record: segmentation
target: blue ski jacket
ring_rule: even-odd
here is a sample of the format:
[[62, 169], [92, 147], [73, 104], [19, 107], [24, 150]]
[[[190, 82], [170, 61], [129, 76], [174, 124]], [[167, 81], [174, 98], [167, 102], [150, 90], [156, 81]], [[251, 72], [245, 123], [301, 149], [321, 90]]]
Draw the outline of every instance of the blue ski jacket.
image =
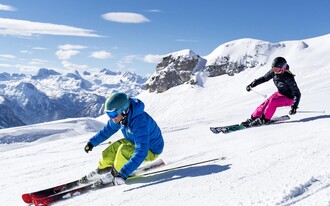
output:
[[145, 108], [144, 104], [140, 99], [130, 98], [130, 107], [127, 118], [127, 121], [125, 125], [118, 123], [116, 124], [110, 119], [104, 127], [96, 135], [92, 137], [89, 141], [94, 147], [98, 145], [109, 138], [114, 134], [115, 134], [120, 128], [124, 137], [135, 146], [135, 151], [133, 155], [130, 159], [122, 168], [119, 172], [122, 176], [126, 178], [138, 168], [146, 158], [148, 154], [148, 150], [155, 154], [161, 154], [163, 150], [164, 145], [164, 141], [162, 136], [161, 131], [157, 124], [150, 115], [145, 112], [144, 109]]

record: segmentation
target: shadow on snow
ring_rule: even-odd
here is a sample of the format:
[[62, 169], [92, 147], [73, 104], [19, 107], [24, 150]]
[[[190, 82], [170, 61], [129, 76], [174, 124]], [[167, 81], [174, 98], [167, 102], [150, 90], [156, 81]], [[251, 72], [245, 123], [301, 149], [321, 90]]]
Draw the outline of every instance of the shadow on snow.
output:
[[144, 183], [149, 183], [144, 185], [126, 190], [125, 191], [125, 192], [130, 191], [137, 189], [155, 185], [165, 183], [171, 181], [185, 178], [190, 177], [196, 177], [210, 175], [228, 170], [229, 168], [230, 170], [230, 165], [216, 165], [214, 164], [212, 165], [196, 166], [169, 171], [151, 176], [143, 177], [135, 179], [130, 180], [127, 184]]
[[308, 122], [322, 119], [326, 119], [330, 118], [330, 115], [319, 115], [319, 116], [304, 118], [299, 120], [295, 120], [289, 121], [279, 122], [278, 124], [292, 123], [303, 122]]

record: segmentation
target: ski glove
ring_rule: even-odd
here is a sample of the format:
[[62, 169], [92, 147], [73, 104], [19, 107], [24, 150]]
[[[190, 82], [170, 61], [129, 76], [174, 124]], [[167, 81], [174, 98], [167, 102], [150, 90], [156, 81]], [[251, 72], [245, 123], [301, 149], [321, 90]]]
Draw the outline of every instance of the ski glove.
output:
[[125, 178], [121, 175], [119, 174], [121, 173], [117, 173], [114, 178], [113, 181], [114, 185], [118, 186], [119, 185], [125, 184], [126, 182], [126, 178]]
[[249, 84], [246, 88], [247, 91], [250, 92], [252, 88], [253, 87], [257, 86], [255, 85], [255, 81], [253, 81], [253, 82]]
[[89, 142], [88, 142], [86, 146], [85, 145], [84, 149], [87, 154], [90, 150], [91, 152], [94, 146]]
[[292, 115], [296, 114], [297, 111], [296, 111], [298, 107], [296, 106], [291, 106], [291, 110], [289, 112], [290, 115]]

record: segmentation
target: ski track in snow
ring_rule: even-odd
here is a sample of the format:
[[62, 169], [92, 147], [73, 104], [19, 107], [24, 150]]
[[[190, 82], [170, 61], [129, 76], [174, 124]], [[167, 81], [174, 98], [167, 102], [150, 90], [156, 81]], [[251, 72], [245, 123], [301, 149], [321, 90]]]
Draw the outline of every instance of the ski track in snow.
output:
[[[319, 192], [321, 192], [329, 188], [330, 188], [330, 176], [326, 176], [328, 177], [319, 177], [317, 180], [315, 177], [311, 177], [310, 180], [305, 183], [302, 184], [297, 187], [293, 188], [288, 195], [286, 195], [280, 203], [277, 203], [277, 205], [284, 206], [289, 206], [294, 205], [299, 202], [305, 199], [310, 197], [315, 194]], [[329, 199], [330, 201], [330, 197], [329, 195]]]

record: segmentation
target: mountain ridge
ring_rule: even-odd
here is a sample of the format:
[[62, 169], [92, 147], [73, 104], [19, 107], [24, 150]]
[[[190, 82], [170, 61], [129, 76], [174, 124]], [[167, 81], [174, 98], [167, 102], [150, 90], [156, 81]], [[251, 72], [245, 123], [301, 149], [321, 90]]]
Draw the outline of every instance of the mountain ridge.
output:
[[[201, 56], [189, 49], [185, 49], [167, 54], [157, 65], [154, 73], [147, 79], [130, 72], [115, 72], [104, 68], [98, 72], [76, 71], [63, 74], [51, 69], [42, 68], [34, 75], [0, 73], [0, 94], [3, 98], [8, 100], [5, 105], [7, 110], [13, 110], [0, 115], [3, 120], [0, 124], [0, 128], [4, 128], [21, 125], [21, 123], [30, 124], [66, 118], [79, 117], [96, 117], [102, 115], [105, 98], [113, 92], [118, 91], [126, 92], [133, 97], [144, 91], [162, 93], [174, 87], [184, 84], [203, 86], [208, 78], [224, 75], [233, 76], [245, 70], [252, 70], [258, 73], [265, 68], [269, 68], [273, 59], [277, 56], [285, 56], [289, 63], [295, 62], [293, 69], [297, 66], [304, 67], [311, 67], [315, 65], [329, 65], [326, 53], [329, 53], [330, 34], [303, 40], [284, 41], [275, 43], [249, 38], [238, 39], [220, 45], [209, 54], [205, 56]], [[318, 56], [317, 61], [306, 61], [306, 56]], [[6, 123], [6, 119], [18, 119], [17, 124], [13, 121]], [[293, 72], [299, 74], [299, 70]], [[5, 104], [4, 100], [1, 104]]]

